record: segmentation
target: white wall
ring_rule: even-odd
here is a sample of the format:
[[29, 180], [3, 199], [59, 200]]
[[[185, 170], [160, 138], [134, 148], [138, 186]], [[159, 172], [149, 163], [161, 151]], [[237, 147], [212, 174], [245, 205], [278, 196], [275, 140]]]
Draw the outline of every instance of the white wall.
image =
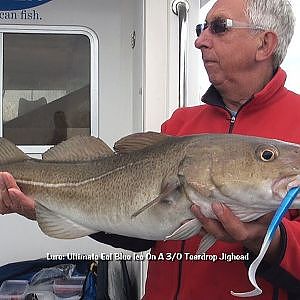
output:
[[[145, 109], [144, 130], [149, 130], [160, 131], [160, 126], [171, 114], [178, 106], [178, 46], [178, 16], [173, 13], [172, 8], [173, 0], [168, 0], [164, 1], [158, 0], [145, 0], [145, 64], [146, 72], [144, 84], [145, 86]], [[200, 0], [189, 0], [188, 25], [188, 38], [187, 42], [188, 48], [188, 54], [187, 67], [188, 71], [187, 80], [187, 101], [188, 105], [199, 104], [199, 88], [198, 84], [200, 80], [199, 68], [201, 61], [199, 53], [194, 47], [195, 31], [195, 26], [199, 22]]]
[[286, 87], [291, 90], [299, 94], [300, 94], [300, 79], [299, 75], [300, 65], [300, 57], [299, 53], [300, 45], [300, 4], [299, 0], [290, 0], [293, 7], [296, 18], [295, 32], [290, 45], [288, 51], [287, 55], [281, 67], [287, 72], [287, 76]]
[[144, 108], [144, 129], [147, 130], [160, 131], [160, 125], [166, 117], [167, 101], [168, 64], [169, 63], [168, 58], [168, 2], [159, 0], [145, 0], [145, 35], [144, 39], [145, 43], [144, 64], [145, 62], [144, 87], [144, 97], [145, 101]]

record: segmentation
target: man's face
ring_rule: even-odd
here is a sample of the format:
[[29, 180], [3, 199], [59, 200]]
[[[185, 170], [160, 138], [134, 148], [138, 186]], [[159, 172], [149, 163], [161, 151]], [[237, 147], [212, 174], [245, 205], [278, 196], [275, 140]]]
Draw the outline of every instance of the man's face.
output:
[[[245, 73], [253, 68], [255, 64], [255, 56], [258, 45], [258, 40], [254, 31], [246, 28], [232, 28], [225, 32], [215, 34], [211, 32], [210, 28], [205, 29], [195, 41], [195, 46], [202, 51], [202, 58], [211, 83], [217, 87], [228, 82], [238, 80], [240, 76], [245, 76]], [[245, 15], [245, 0], [218, 0], [209, 12], [206, 19], [208, 23], [219, 18], [225, 19], [227, 18], [232, 20], [249, 24], [249, 21]]]

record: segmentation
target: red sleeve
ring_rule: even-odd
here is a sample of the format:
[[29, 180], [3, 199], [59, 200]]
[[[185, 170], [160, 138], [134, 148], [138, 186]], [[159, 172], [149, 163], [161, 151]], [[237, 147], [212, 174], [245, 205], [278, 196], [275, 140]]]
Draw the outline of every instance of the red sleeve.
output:
[[279, 266], [295, 278], [299, 280], [299, 286], [300, 284], [300, 211], [293, 210], [290, 214], [295, 214], [297, 211], [297, 217], [290, 220], [288, 218], [284, 218], [282, 222], [285, 228], [286, 234], [286, 245], [284, 255]]

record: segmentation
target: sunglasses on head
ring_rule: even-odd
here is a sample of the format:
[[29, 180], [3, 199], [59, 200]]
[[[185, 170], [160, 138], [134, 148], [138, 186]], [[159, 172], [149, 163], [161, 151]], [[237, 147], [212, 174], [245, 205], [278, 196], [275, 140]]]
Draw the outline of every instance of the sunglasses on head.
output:
[[208, 28], [210, 29], [211, 33], [216, 34], [220, 34], [225, 32], [232, 28], [245, 28], [257, 30], [264, 30], [264, 28], [246, 23], [242, 22], [234, 21], [232, 19], [224, 18], [217, 18], [210, 22], [206, 21], [205, 22], [204, 24], [198, 24], [196, 27], [196, 33], [198, 37], [199, 37], [204, 30]]

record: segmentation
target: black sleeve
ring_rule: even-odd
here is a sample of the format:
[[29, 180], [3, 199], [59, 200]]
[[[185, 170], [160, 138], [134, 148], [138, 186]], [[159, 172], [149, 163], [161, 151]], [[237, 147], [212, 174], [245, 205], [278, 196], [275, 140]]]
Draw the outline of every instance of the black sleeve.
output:
[[110, 245], [116, 248], [122, 248], [128, 250], [130, 250], [136, 252], [145, 251], [151, 248], [155, 243], [155, 241], [149, 240], [141, 239], [113, 234], [108, 234], [104, 232], [101, 232], [90, 235], [91, 238], [100, 242], [103, 243]]
[[[277, 259], [272, 265], [264, 261], [259, 265], [257, 272], [258, 275], [264, 278], [268, 281], [275, 287], [281, 288], [287, 291], [289, 295], [297, 296], [299, 298], [290, 298], [293, 299], [300, 299], [300, 281], [291, 274], [287, 272], [287, 271], [280, 267], [280, 262], [282, 261], [285, 251], [287, 243], [287, 235], [286, 230], [283, 224], [281, 222], [280, 227], [280, 231], [281, 235], [280, 246], [281, 247], [280, 254]], [[256, 257], [257, 256], [250, 252], [250, 260], [245, 262], [248, 268], [249, 268], [251, 264]]]

